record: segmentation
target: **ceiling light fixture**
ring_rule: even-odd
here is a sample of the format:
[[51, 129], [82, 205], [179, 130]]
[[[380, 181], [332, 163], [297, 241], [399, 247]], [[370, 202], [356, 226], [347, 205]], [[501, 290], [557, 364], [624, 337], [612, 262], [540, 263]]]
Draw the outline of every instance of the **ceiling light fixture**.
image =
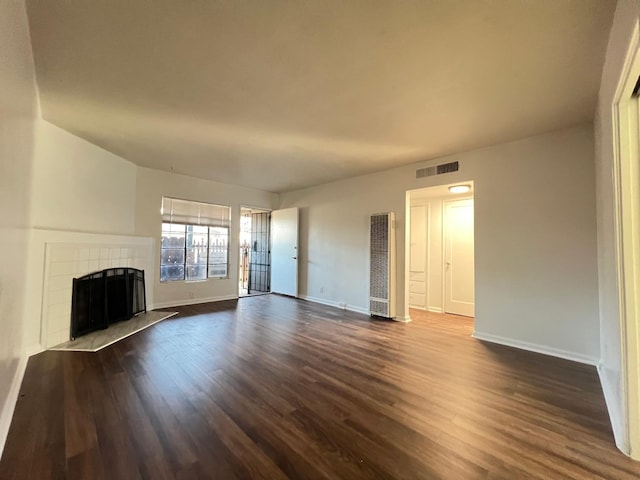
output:
[[456, 194], [469, 192], [471, 188], [469, 185], [457, 185], [453, 186], [450, 186], [449, 189], [450, 193]]

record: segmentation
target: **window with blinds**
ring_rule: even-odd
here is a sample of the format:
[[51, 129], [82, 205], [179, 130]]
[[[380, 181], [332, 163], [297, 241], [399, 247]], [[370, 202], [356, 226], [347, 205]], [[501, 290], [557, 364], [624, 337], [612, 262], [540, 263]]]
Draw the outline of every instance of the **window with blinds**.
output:
[[229, 273], [228, 264], [228, 249], [231, 208], [230, 207], [163, 197], [162, 202], [162, 221], [160, 275], [160, 282], [179, 281], [195, 281], [210, 278], [227, 278]]

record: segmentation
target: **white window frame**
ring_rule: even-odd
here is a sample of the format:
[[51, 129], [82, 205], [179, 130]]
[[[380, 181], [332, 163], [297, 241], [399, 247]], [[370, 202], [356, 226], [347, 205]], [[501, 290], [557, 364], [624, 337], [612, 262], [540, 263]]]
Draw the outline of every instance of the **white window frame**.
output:
[[[162, 213], [161, 231], [159, 273], [159, 279], [161, 283], [183, 282], [200, 282], [212, 279], [230, 279], [229, 248], [231, 227], [230, 222], [232, 207], [178, 199], [163, 196], [161, 215]], [[190, 264], [188, 254], [190, 250], [198, 247], [188, 246], [189, 227], [206, 228], [206, 244], [199, 247], [206, 249], [206, 263]], [[212, 229], [222, 229], [226, 230], [225, 253], [225, 263], [211, 263], [212, 234], [216, 236]], [[175, 232], [183, 236], [182, 246], [164, 247], [162, 241], [166, 232], [172, 230], [165, 226], [180, 227], [184, 229], [181, 234], [179, 229]], [[166, 250], [183, 250], [183, 263], [163, 264], [163, 255]], [[163, 278], [163, 267], [169, 267], [173, 265], [183, 268], [182, 278]], [[206, 276], [202, 278], [189, 278], [188, 269], [195, 266], [204, 266], [206, 270]], [[211, 274], [211, 267], [219, 267], [223, 264], [225, 268], [224, 274]], [[176, 204], [184, 209], [190, 210], [185, 216], [185, 211], [173, 212]], [[211, 214], [216, 211], [221, 214], [219, 218]], [[193, 216], [193, 211], [197, 211], [197, 216]]]

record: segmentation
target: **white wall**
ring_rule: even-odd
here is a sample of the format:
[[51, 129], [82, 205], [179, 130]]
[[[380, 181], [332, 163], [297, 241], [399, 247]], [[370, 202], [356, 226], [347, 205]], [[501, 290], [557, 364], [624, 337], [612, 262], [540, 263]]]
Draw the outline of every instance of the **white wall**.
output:
[[[475, 196], [476, 332], [494, 340], [595, 364], [599, 356], [599, 336], [593, 146], [592, 124], [577, 127], [448, 157], [442, 161], [461, 161], [460, 172], [415, 180], [415, 170], [425, 164], [418, 164], [288, 193], [281, 195], [281, 207], [298, 206], [301, 210], [300, 290], [302, 295], [330, 303], [345, 303], [355, 310], [367, 309], [368, 301], [368, 215], [378, 212], [395, 211], [397, 220], [398, 300], [405, 299], [405, 190], [473, 180]], [[405, 316], [404, 305], [399, 304], [398, 315]]]
[[34, 69], [26, 15], [24, 4], [19, 1], [1, 1], [0, 6], [0, 250], [3, 255], [0, 270], [0, 453], [4, 445], [26, 361], [23, 338], [24, 320], [22, 311], [26, 280], [27, 244], [30, 208], [29, 204], [33, 154], [35, 121], [38, 114]]
[[[159, 274], [154, 277], [154, 306], [159, 307], [238, 297], [239, 230], [240, 206], [249, 206], [270, 210], [276, 205], [278, 196], [273, 193], [231, 185], [140, 167], [137, 174], [136, 201], [136, 234], [156, 238], [156, 245], [160, 245], [161, 229], [161, 202], [163, 196], [228, 206], [232, 207], [230, 240], [229, 247], [230, 275], [229, 279], [209, 279], [197, 282], [159, 282]], [[159, 272], [159, 254], [156, 250], [156, 267], [154, 271]]]
[[36, 228], [91, 232], [101, 232], [111, 234], [131, 234], [134, 230], [136, 176], [137, 166], [64, 130], [43, 120], [38, 123], [32, 189], [32, 221]]
[[618, 2], [610, 34], [603, 71], [595, 120], [597, 201], [599, 285], [601, 356], [601, 364], [599, 370], [617, 445], [622, 451], [629, 453], [628, 439], [626, 437], [626, 415], [622, 387], [622, 365], [623, 359], [621, 347], [620, 317], [615, 252], [613, 169], [613, 142], [612, 107], [614, 94], [622, 74], [622, 68], [629, 46], [633, 29], [640, 17], [640, 2], [628, 0]]
[[[31, 221], [34, 227], [30, 231], [28, 242], [27, 289], [24, 308], [25, 314], [25, 341], [28, 351], [33, 352], [51, 345], [48, 337], [47, 306], [43, 301], [43, 286], [47, 279], [45, 275], [45, 250], [49, 244], [77, 244], [79, 238], [88, 238], [91, 243], [111, 247], [120, 245], [121, 241], [114, 243], [112, 236], [117, 234], [132, 235], [134, 230], [137, 166], [43, 120], [39, 120], [36, 125], [36, 137], [31, 188]], [[54, 338], [62, 339], [64, 329], [57, 321]], [[77, 276], [89, 272], [80, 268], [70, 272]], [[71, 289], [71, 274], [65, 292]], [[64, 309], [70, 308], [70, 296]], [[83, 233], [92, 233], [88, 237]]]

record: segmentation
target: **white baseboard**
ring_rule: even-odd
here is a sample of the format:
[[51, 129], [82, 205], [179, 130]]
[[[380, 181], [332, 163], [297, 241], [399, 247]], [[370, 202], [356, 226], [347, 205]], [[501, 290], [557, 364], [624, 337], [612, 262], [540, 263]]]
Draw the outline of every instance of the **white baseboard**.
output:
[[429, 307], [428, 306], [427, 311], [434, 313], [443, 313], [443, 309], [439, 307]]
[[299, 295], [298, 298], [315, 303], [317, 303], [358, 313], [360, 313], [368, 315], [369, 313], [368, 309], [352, 305], [344, 304], [330, 300], [309, 296]]
[[408, 323], [412, 321], [412, 320], [409, 315], [401, 317], [400, 316], [394, 317], [393, 320], [396, 321], [404, 323]]
[[26, 353], [27, 357], [33, 356], [46, 350], [42, 345], [38, 344], [35, 344], [30, 347], [26, 349]]
[[233, 294], [231, 295], [227, 295], [211, 297], [194, 299], [187, 299], [168, 302], [157, 303], [152, 305], [148, 307], [148, 310], [153, 310], [163, 308], [170, 308], [180, 306], [185, 306], [206, 303], [221, 301], [226, 300], [231, 300], [238, 299], [238, 294]]
[[618, 449], [626, 455], [630, 456], [630, 447], [625, 429], [626, 422], [624, 418], [624, 412], [619, 411], [618, 405], [613, 396], [616, 389], [606, 372], [606, 368], [599, 362], [597, 369], [609, 416], [614, 436], [615, 443]]
[[529, 351], [548, 355], [594, 366], [597, 366], [598, 362], [597, 358], [586, 355], [537, 344], [526, 342], [519, 340], [502, 337], [475, 331], [472, 335], [476, 339]]
[[18, 398], [23, 378], [25, 373], [28, 360], [28, 355], [22, 355], [19, 360], [9, 389], [7, 397], [0, 416], [0, 458], [1, 458], [9, 431], [15, 408]]

